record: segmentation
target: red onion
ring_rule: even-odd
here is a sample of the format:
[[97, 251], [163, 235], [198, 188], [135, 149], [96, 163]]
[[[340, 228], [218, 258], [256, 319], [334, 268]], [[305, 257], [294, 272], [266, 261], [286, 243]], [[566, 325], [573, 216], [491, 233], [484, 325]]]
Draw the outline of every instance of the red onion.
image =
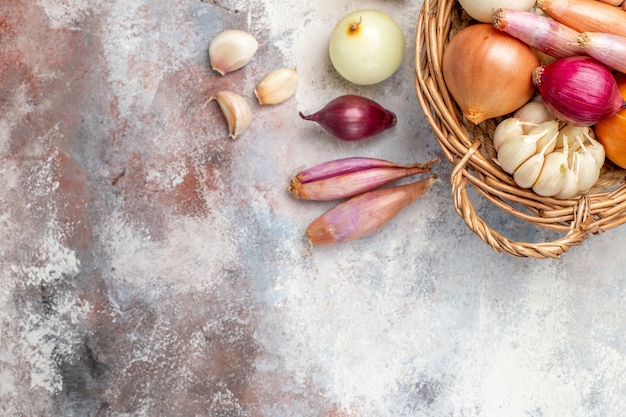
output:
[[307, 169], [297, 174], [291, 179], [288, 190], [294, 197], [308, 200], [327, 201], [351, 197], [369, 191], [396, 180], [417, 174], [430, 172], [431, 166], [437, 161], [437, 157], [424, 164], [418, 163], [405, 166], [379, 159], [362, 157], [350, 157], [326, 162]]
[[590, 126], [616, 113], [624, 107], [625, 103], [618, 89], [615, 78], [607, 67], [590, 57], [576, 56], [560, 58], [552, 63], [538, 67], [533, 72], [532, 81], [538, 88], [545, 105], [554, 115], [565, 123], [577, 126]]
[[396, 215], [428, 190], [432, 185], [438, 181], [438, 176], [434, 173], [432, 176], [412, 183], [378, 189], [361, 194], [346, 201], [331, 209], [313, 221], [306, 229], [306, 235], [311, 244], [320, 246], [353, 240], [375, 231], [379, 229], [386, 224]]
[[336, 138], [347, 141], [354, 141], [364, 139], [375, 135], [394, 126], [397, 122], [396, 115], [392, 112], [384, 108], [374, 101], [367, 98], [355, 95], [345, 95], [336, 98], [330, 102], [323, 108], [317, 112], [310, 115], [306, 116], [301, 112], [299, 114], [302, 119], [316, 122]]

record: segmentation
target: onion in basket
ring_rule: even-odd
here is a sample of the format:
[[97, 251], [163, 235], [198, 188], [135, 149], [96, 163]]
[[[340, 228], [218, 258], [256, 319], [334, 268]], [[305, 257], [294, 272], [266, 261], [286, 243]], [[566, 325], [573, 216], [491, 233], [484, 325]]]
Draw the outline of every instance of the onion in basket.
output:
[[[597, 123], [594, 127], [595, 133], [599, 142], [604, 146], [606, 153], [606, 157], [618, 166], [622, 168], [626, 169], [626, 109], [625, 109], [612, 116]], [[615, 76], [620, 93], [626, 100], [626, 74], [618, 73]]]
[[535, 4], [535, 0], [459, 0], [459, 2], [465, 11], [473, 18], [484, 23], [488, 23], [491, 22], [493, 11], [499, 8], [504, 8], [522, 11], [530, 11]]
[[525, 104], [532, 96], [535, 90], [531, 80], [532, 71], [540, 65], [538, 59], [530, 47], [509, 35], [498, 30], [489, 24], [480, 23], [468, 26], [460, 31], [452, 38], [444, 52], [442, 65], [443, 75], [448, 89], [468, 120], [477, 124], [487, 119], [511, 113]]

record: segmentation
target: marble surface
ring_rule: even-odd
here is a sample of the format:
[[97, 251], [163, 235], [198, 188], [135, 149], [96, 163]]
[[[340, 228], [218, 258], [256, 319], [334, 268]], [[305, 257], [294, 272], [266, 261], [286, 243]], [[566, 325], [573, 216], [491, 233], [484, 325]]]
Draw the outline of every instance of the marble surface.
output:
[[[452, 208], [447, 160], [434, 167], [443, 180], [379, 232], [351, 243], [310, 251], [302, 233], [309, 222], [334, 204], [297, 201], [286, 192], [287, 180], [296, 169], [339, 157], [372, 156], [408, 164], [443, 157], [417, 103], [413, 80], [414, 32], [421, 1], [179, 0], [3, 0], [0, 11], [0, 416], [279, 416], [579, 417], [620, 416], [626, 409], [626, 285], [625, 230], [617, 229], [592, 237], [557, 260], [520, 259], [494, 252], [468, 229]], [[342, 80], [329, 63], [326, 46], [331, 28], [344, 14], [364, 6], [385, 10], [401, 24], [407, 40], [405, 60], [395, 76], [375, 86], [359, 87]], [[320, 108], [331, 99], [347, 92], [371, 97], [399, 114], [396, 128], [361, 143], [341, 143], [297, 116]], [[250, 31], [263, 43], [252, 64], [223, 78], [208, 68], [208, 43], [217, 32], [231, 27]], [[279, 106], [261, 107], [254, 102], [253, 87], [271, 68], [297, 66], [301, 80], [296, 96]], [[227, 138], [227, 126], [216, 104], [204, 102], [219, 88], [236, 91], [248, 98], [254, 114], [251, 128], [236, 142]], [[477, 198], [476, 206], [488, 223], [519, 237], [543, 242], [551, 233], [520, 225]]]

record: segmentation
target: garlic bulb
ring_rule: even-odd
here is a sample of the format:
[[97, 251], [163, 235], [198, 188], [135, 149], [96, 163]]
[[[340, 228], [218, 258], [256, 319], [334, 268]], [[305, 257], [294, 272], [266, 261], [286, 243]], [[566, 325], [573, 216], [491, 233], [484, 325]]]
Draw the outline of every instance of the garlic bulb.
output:
[[241, 68], [248, 64], [254, 56], [259, 46], [255, 37], [247, 32], [233, 29], [221, 32], [214, 37], [210, 43], [209, 48], [209, 56], [211, 65], [214, 70], [223, 75]]
[[216, 100], [229, 126], [229, 136], [233, 139], [235, 139], [242, 134], [249, 126], [251, 122], [251, 109], [247, 101], [240, 95], [231, 91], [220, 91], [208, 99], [207, 103], [211, 101]]
[[591, 128], [568, 125], [560, 127], [560, 121], [553, 119], [534, 125], [527, 133], [520, 135], [519, 130], [525, 123], [514, 117], [501, 121], [494, 132], [494, 144], [497, 132], [499, 147], [496, 160], [503, 170], [513, 175], [514, 183], [523, 188], [530, 188], [540, 196], [565, 199], [574, 197], [589, 190], [599, 179], [600, 171], [605, 159], [604, 147], [595, 138]]

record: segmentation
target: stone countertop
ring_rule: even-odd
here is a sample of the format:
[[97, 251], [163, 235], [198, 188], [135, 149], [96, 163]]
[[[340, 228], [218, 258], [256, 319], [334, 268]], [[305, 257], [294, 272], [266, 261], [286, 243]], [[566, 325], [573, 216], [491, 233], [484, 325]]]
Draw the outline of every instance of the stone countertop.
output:
[[[626, 263], [624, 230], [617, 229], [592, 237], [557, 260], [520, 259], [494, 252], [466, 227], [451, 205], [449, 167], [417, 103], [414, 84], [414, 32], [421, 1], [395, 0], [334, 1], [242, 0], [152, 0], [9, 0], [0, 4], [0, 220], [0, 414], [4, 416], [329, 416], [459, 416], [619, 416], [626, 410]], [[377, 233], [353, 242], [310, 250], [302, 234], [310, 221], [335, 204], [293, 200], [285, 190], [289, 176], [299, 168], [346, 156], [370, 156], [405, 163], [442, 159], [433, 169], [444, 179]], [[328, 35], [337, 21], [347, 13], [366, 6], [381, 9], [396, 19], [405, 32], [407, 43], [403, 65], [389, 80], [361, 88], [344, 81], [333, 69], [327, 54]], [[367, 96], [398, 113], [398, 126], [374, 138], [357, 143], [340, 142], [297, 115], [317, 110], [337, 95], [350, 93]], [[262, 45], [250, 65], [223, 78], [209, 68], [207, 43], [222, 29], [241, 28], [255, 35]], [[297, 67], [300, 79], [297, 95], [281, 105], [260, 107], [254, 99], [253, 88], [266, 73], [280, 67]], [[253, 122], [243, 136], [233, 142], [217, 104], [206, 99], [221, 88], [236, 91], [250, 100]], [[552, 235], [517, 223], [477, 197], [476, 206], [488, 223], [525, 239], [544, 241]]]

